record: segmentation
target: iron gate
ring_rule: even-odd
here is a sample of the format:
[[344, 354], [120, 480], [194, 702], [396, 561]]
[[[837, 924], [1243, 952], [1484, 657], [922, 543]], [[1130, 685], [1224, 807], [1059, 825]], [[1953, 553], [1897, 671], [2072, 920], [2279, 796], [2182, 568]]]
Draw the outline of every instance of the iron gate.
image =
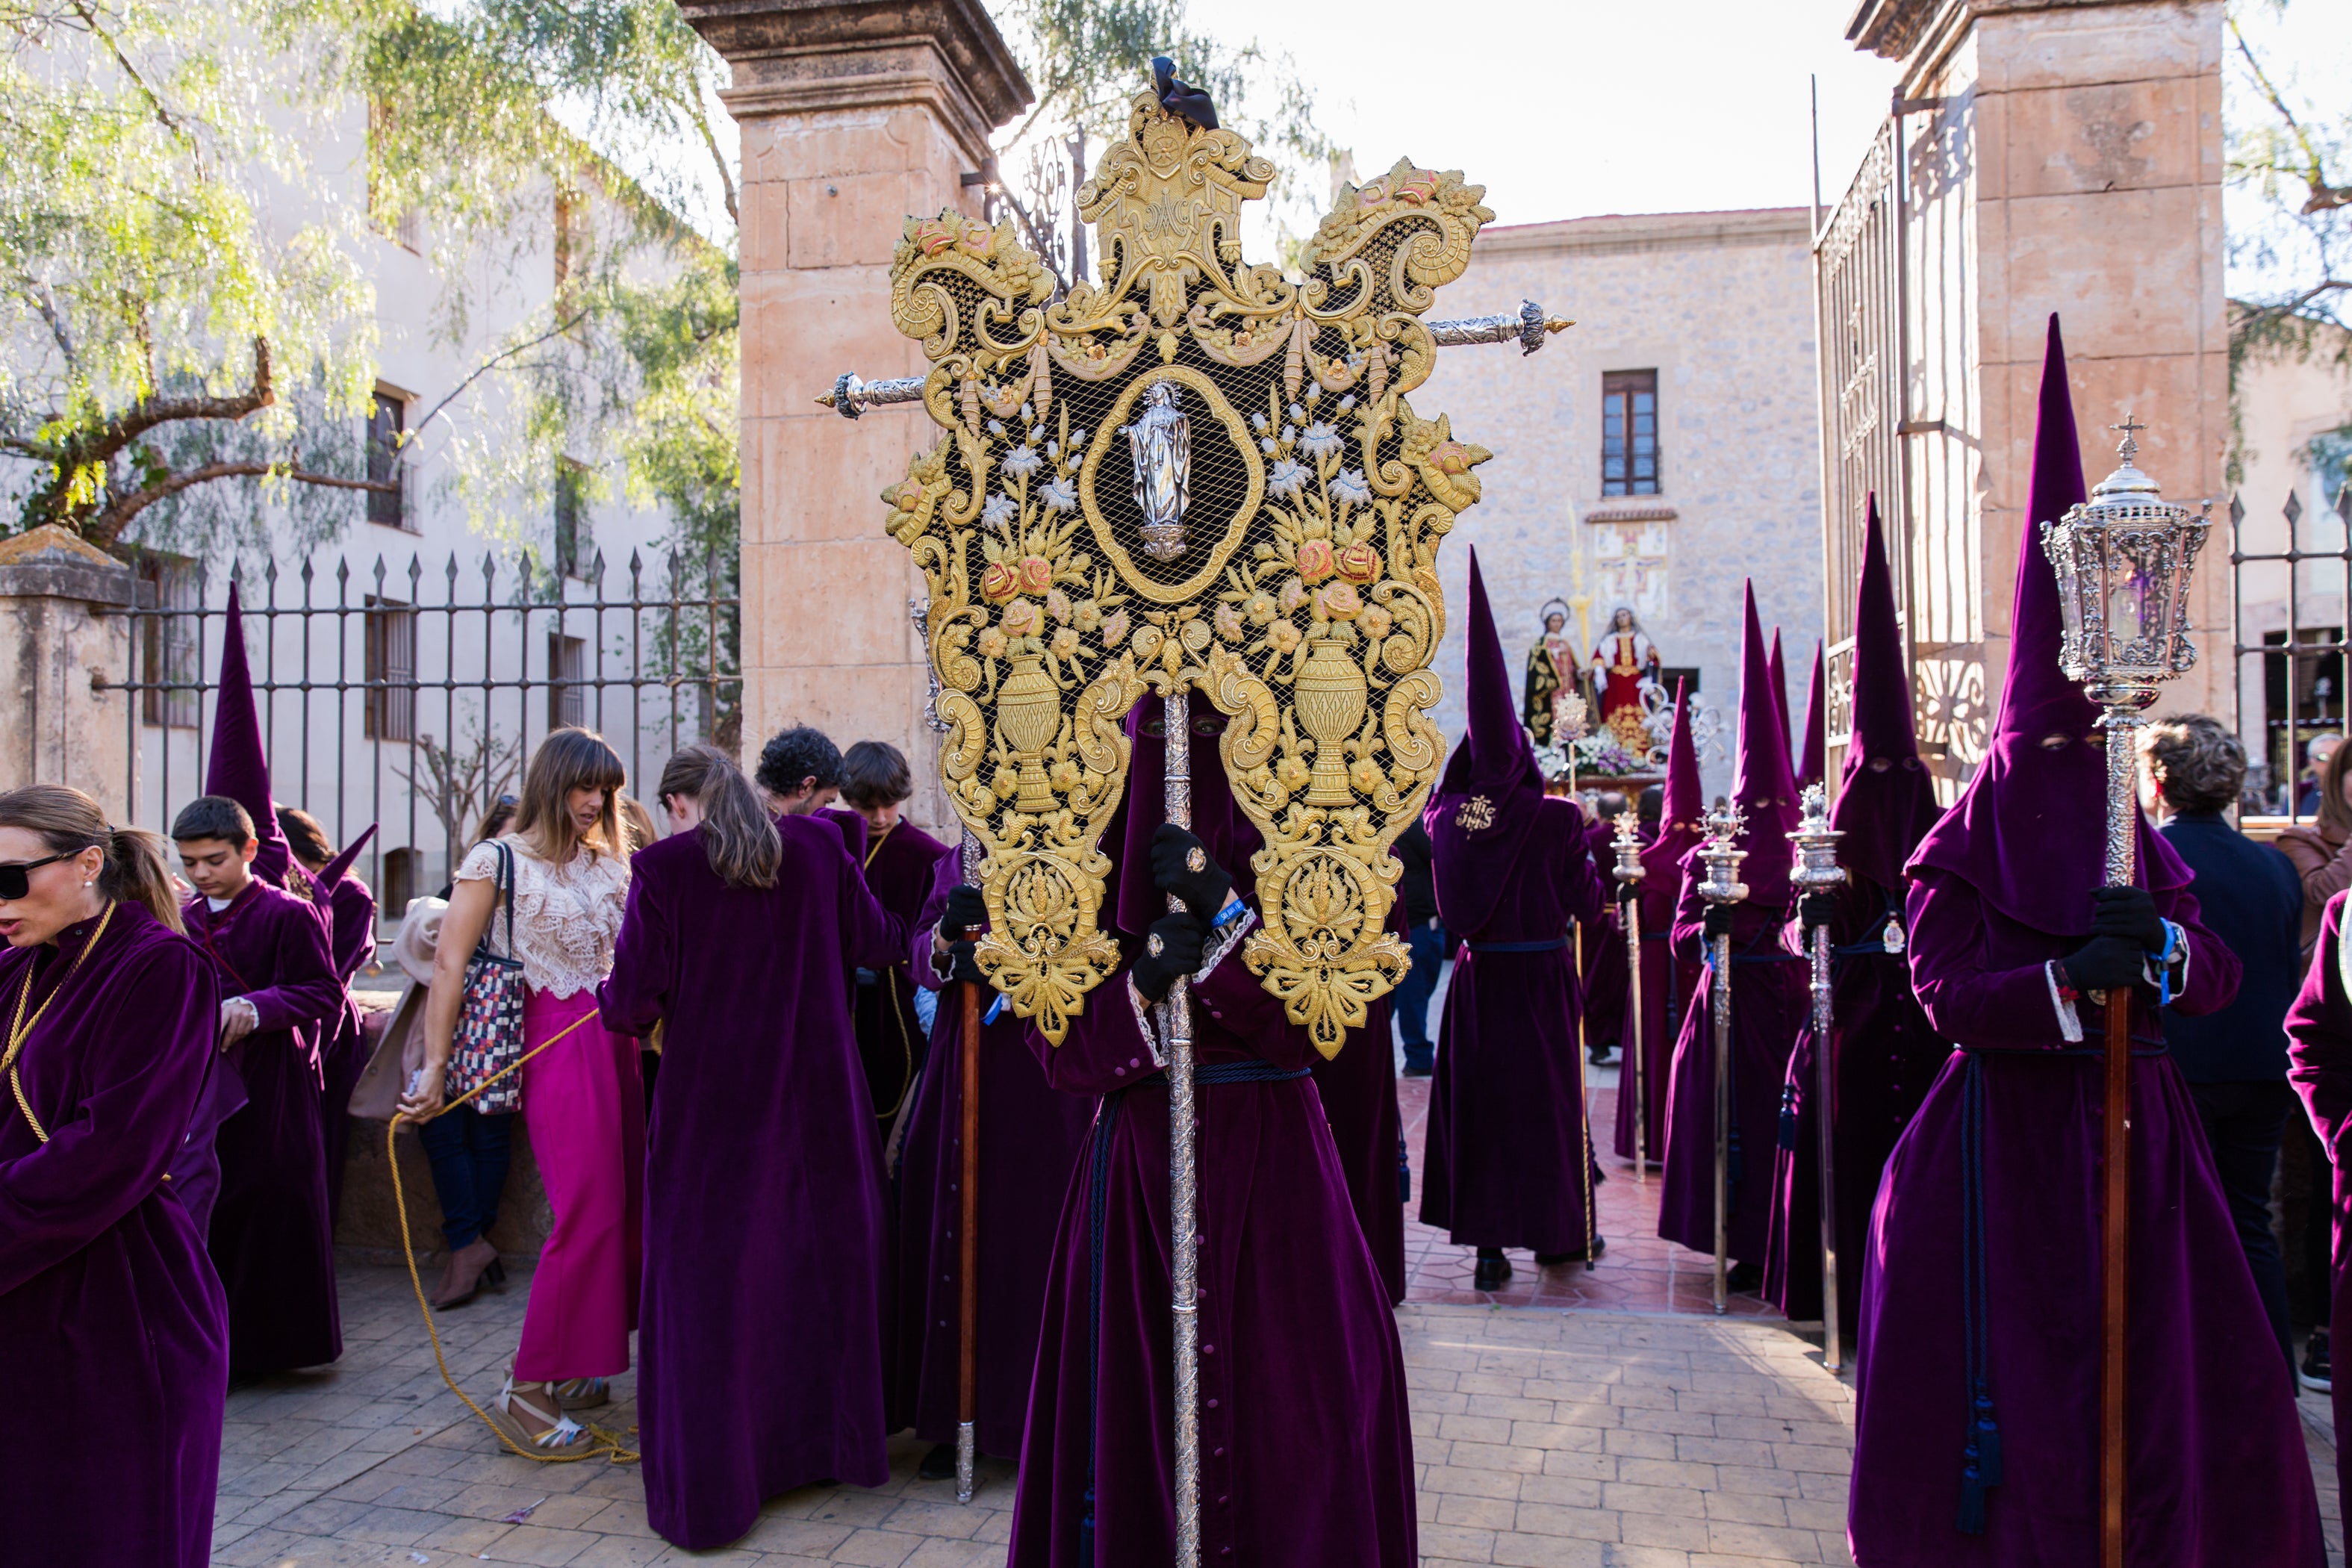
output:
[[[2247, 745], [2250, 761], [2263, 770], [2256, 790], [2270, 811], [2295, 821], [2308, 814], [2300, 808], [2300, 774], [2305, 747], [2319, 734], [2347, 732], [2348, 606], [2352, 606], [2352, 482], [2341, 487], [2331, 512], [2307, 515], [2299, 496], [2291, 492], [2281, 512], [2284, 546], [2273, 550], [2248, 549], [2247, 510], [2242, 497], [2233, 494], [2229, 510], [2231, 542], [2232, 679], [2237, 731]], [[2260, 722], [2249, 726], [2247, 710], [2251, 673], [2261, 692]], [[2328, 538], [2306, 542], [2314, 521], [2332, 517]], [[2260, 658], [2259, 669], [2249, 671], [2248, 658]]]

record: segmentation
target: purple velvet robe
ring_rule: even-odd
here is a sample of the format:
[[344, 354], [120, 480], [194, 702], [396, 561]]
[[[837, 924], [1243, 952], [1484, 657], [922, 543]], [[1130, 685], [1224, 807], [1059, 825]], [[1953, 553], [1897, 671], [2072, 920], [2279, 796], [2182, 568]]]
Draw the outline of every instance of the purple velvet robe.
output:
[[[1682, 1019], [1703, 970], [1697, 962], [1676, 956], [1672, 945], [1674, 916], [1680, 899], [1682, 871], [1672, 844], [1661, 847], [1654, 837], [1643, 855], [1646, 872], [1639, 896], [1643, 957], [1642, 997], [1643, 1016], [1641, 1106], [1644, 1113], [1643, 1152], [1647, 1163], [1655, 1167], [1664, 1159], [1672, 1066]], [[1613, 1148], [1619, 1157], [1631, 1162], [1634, 1154], [1635, 1098], [1631, 1072], [1621, 1065], [1613, 1131]], [[1630, 1027], [1622, 1041], [1628, 1054], [1632, 1048]]]
[[[914, 984], [903, 952], [887, 966], [859, 966], [876, 976], [874, 984], [865, 984], [861, 974], [856, 995], [853, 1021], [879, 1138], [887, 1140], [906, 1096], [913, 1092], [926, 1056], [928, 1043], [913, 1005]], [[912, 928], [931, 892], [935, 869], [943, 858], [953, 858], [948, 847], [903, 818], [877, 841], [870, 840], [862, 860], [866, 887], [886, 910]]]
[[1400, 1171], [1404, 1157], [1390, 1002], [1385, 995], [1370, 1004], [1365, 1027], [1349, 1031], [1339, 1055], [1326, 1061], [1317, 1051], [1308, 1060], [1341, 1165], [1357, 1221], [1391, 1303], [1401, 1305], [1405, 1298], [1404, 1205]]
[[[2104, 1010], [2080, 1002], [2081, 1042], [2065, 1039], [2046, 964], [2082, 944], [2014, 921], [1950, 872], [1923, 867], [1908, 897], [1912, 976], [1928, 1020], [1958, 1046], [1896, 1145], [1872, 1214], [1862, 1312], [1849, 1537], [1859, 1567], [2073, 1568], [2098, 1562], [2103, 1058]], [[2137, 1568], [2251, 1563], [2316, 1568], [2323, 1552], [2310, 1467], [2291, 1388], [2213, 1172], [2194, 1105], [2170, 1059], [2151, 1055], [2132, 1065], [2127, 1559]], [[2002, 1447], [2002, 1479], [1988, 1492], [1982, 1534], [1958, 1530], [1969, 1409], [1962, 1105], [1973, 1059], [1981, 1083], [1986, 1379]], [[2186, 930], [2191, 957], [2177, 1008], [2209, 1013], [2234, 994], [2239, 963], [2200, 923], [2193, 894], [2174, 886], [2154, 889], [2158, 910]], [[2147, 987], [2136, 987], [2133, 1034], [2142, 1050], [2162, 1047]]]
[[883, 1171], [841, 980], [843, 963], [878, 967], [904, 957], [906, 926], [875, 901], [835, 829], [806, 816], [783, 816], [780, 874], [772, 889], [730, 889], [710, 869], [699, 830], [649, 845], [633, 858], [628, 904], [599, 1004], [605, 1028], [641, 1038], [664, 1023], [664, 1061], [652, 1110], [645, 1194], [645, 1267], [638, 1318], [640, 1433], [648, 1521], [665, 1538], [693, 1551], [720, 1546], [749, 1531], [765, 1497], [827, 1477], [872, 1487], [887, 1477], [881, 1339], [887, 1270]]
[[78, 973], [67, 973], [96, 930], [96, 921], [68, 927], [54, 948], [0, 949], [0, 997], [10, 1014], [30, 973], [32, 1011], [55, 995], [26, 1039], [16, 1066], [24, 1094], [51, 1141], [42, 1144], [10, 1094], [0, 1100], [0, 1340], [12, 1347], [7, 1384], [17, 1413], [0, 1481], [0, 1555], [23, 1568], [117, 1564], [153, 1568], [204, 1568], [210, 1552], [228, 1363], [226, 1305], [200, 1233], [167, 1179], [215, 1059], [218, 996], [211, 963], [137, 904], [121, 903]]
[[[1344, 1173], [1312, 1079], [1199, 1086], [1202, 1561], [1353, 1568], [1412, 1568], [1418, 1561], [1412, 1445], [1401, 1345], [1384, 1288], [1351, 1214]], [[1008, 1560], [1011, 1568], [1076, 1568], [1092, 1468], [1097, 1568], [1166, 1568], [1173, 1560], [1168, 1091], [1150, 1082], [1154, 1055], [1130, 1003], [1124, 963], [1092, 992], [1058, 1047], [1032, 1031], [1028, 1039], [1056, 1089], [1105, 1096], [1059, 1226], [1028, 1417]], [[1199, 1064], [1257, 1061], [1297, 1070], [1318, 1053], [1233, 952], [1193, 987], [1192, 1019]], [[1090, 1310], [1090, 1208], [1102, 1210], [1099, 1335]]]
[[[1761, 1267], [1767, 1256], [1780, 1093], [1793, 1042], [1808, 1009], [1806, 968], [1781, 945], [1783, 910], [1780, 905], [1734, 905], [1732, 985], [1730, 1177], [1727, 1185], [1727, 1251], [1732, 1261]], [[1659, 1235], [1709, 1256], [1714, 1252], [1715, 1099], [1715, 1037], [1711, 995], [1716, 978], [1710, 965], [1701, 969], [1683, 1018], [1670, 1072]], [[1685, 879], [1670, 942], [1679, 960], [1705, 963], [1708, 956], [1701, 925], [1706, 908], [1695, 860]]]
[[[2327, 903], [2303, 988], [2284, 1021], [2289, 1040], [2290, 1078], [2307, 1110], [2314, 1129], [2330, 1153], [2334, 1172], [2331, 1335], [2352, 1335], [2352, 1285], [2346, 1277], [2352, 1265], [2352, 1176], [2339, 1150], [2352, 1120], [2352, 995], [2347, 995], [2343, 963], [2345, 894], [2338, 893]], [[2352, 1377], [2347, 1377], [2331, 1394], [2331, 1411], [2336, 1433], [2352, 1435]], [[2352, 1498], [2352, 1455], [2339, 1440], [2336, 1463], [2340, 1505]]]
[[[1517, 952], [1476, 951], [1484, 944], [1538, 943], [1563, 937], [1570, 919], [1590, 919], [1604, 900], [1579, 806], [1562, 798], [1537, 802], [1532, 827], [1517, 848], [1469, 873], [1498, 887], [1487, 921], [1475, 930], [1458, 930], [1449, 911], [1446, 928], [1462, 941], [1444, 1005], [1433, 1079], [1423, 1171], [1422, 1222], [1448, 1230], [1454, 1244], [1484, 1247], [1526, 1247], [1543, 1254], [1582, 1253], [1587, 1245], [1590, 1139], [1582, 1094], [1582, 1058], [1578, 1045], [1579, 988], [1569, 947]], [[1437, 837], [1437, 856], [1475, 853], [1476, 838]], [[1454, 811], [1454, 796], [1440, 795], [1433, 811]], [[1460, 880], [1466, 868], [1456, 866], [1446, 874]]]
[[344, 1002], [323, 1053], [321, 1109], [330, 1223], [338, 1215], [350, 1134], [349, 1100], [372, 1050], [357, 1006], [349, 999], [349, 984], [359, 970], [372, 961], [375, 953], [377, 902], [373, 891], [358, 878], [346, 874], [329, 891], [333, 971], [345, 987]]
[[331, 1363], [341, 1353], [321, 1113], [320, 1045], [348, 1001], [330, 952], [326, 923], [310, 902], [256, 878], [226, 909], [215, 914], [201, 896], [183, 906], [188, 936], [215, 961], [220, 997], [243, 996], [254, 1004], [260, 1021], [225, 1057], [242, 1084], [247, 1103], [220, 1124], [215, 1140], [220, 1192], [210, 1218], [209, 1248], [228, 1300], [231, 1363], [241, 1373], [258, 1374]]
[[[1058, 1221], [1091, 1120], [1091, 1101], [1054, 1089], [1027, 1046], [1024, 1023], [1007, 1007], [982, 1027], [981, 1043], [979, 1237], [985, 1262], [978, 1285], [976, 1439], [981, 1452], [1008, 1458], [1019, 1456]], [[894, 1424], [910, 1425], [926, 1442], [951, 1442], [958, 1424], [960, 1369], [962, 1055], [961, 984], [940, 984], [929, 961], [931, 941], [950, 891], [961, 879], [960, 858], [950, 852], [938, 858], [933, 887], [919, 914], [910, 972], [939, 997], [929, 1051], [910, 1114], [900, 1166]], [[981, 999], [983, 1016], [997, 994], [987, 989]]]
[[[1905, 952], [1885, 952], [1882, 938], [1890, 911], [1887, 893], [1856, 874], [1836, 892], [1837, 912], [1829, 928], [1832, 947], [1832, 1015], [1835, 1032], [1833, 1140], [1841, 1326], [1846, 1335], [1855, 1331], [1862, 1288], [1862, 1253], [1880, 1179], [1894, 1145], [1952, 1052], [1929, 1025], [1911, 988]], [[1764, 1292], [1792, 1321], [1822, 1318], [1816, 1040], [1809, 1015], [1790, 1058], [1784, 1083]]]
[[1603, 890], [1600, 911], [1578, 921], [1574, 936], [1578, 948], [1583, 1038], [1588, 1047], [1607, 1044], [1624, 1045], [1630, 986], [1623, 932], [1613, 899], [1615, 858], [1613, 823], [1595, 818], [1587, 823], [1586, 835], [1594, 872]]

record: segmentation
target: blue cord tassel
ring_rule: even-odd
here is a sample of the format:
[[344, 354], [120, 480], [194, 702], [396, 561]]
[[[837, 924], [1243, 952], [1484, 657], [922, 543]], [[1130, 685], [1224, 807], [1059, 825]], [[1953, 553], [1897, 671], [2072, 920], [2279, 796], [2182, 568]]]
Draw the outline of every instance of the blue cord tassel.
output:
[[1984, 1382], [1979, 1379], [1973, 1403], [1974, 1415], [1972, 1440], [1978, 1454], [1983, 1486], [1988, 1489], [2001, 1485], [2004, 1479], [2001, 1437], [1993, 1412], [1993, 1405]]
[[1079, 1525], [1076, 1556], [1076, 1568], [1092, 1568], [1095, 1561], [1095, 1536], [1094, 1493], [1090, 1488], [1086, 1495], [1087, 1511]]
[[1958, 1531], [1969, 1535], [1982, 1535], [1986, 1527], [1986, 1488], [1979, 1467], [1976, 1445], [1972, 1442], [1966, 1450], [1968, 1458], [1963, 1471], [1961, 1497], [1957, 1523]]
[[1412, 1181], [1406, 1141], [1401, 1136], [1399, 1152], [1398, 1180], [1401, 1204], [1410, 1204], [1412, 1197]]
[[1796, 1106], [1796, 1089], [1794, 1085], [1784, 1084], [1780, 1107], [1778, 1135], [1778, 1146], [1782, 1151], [1794, 1153], [1798, 1147], [1798, 1121]]

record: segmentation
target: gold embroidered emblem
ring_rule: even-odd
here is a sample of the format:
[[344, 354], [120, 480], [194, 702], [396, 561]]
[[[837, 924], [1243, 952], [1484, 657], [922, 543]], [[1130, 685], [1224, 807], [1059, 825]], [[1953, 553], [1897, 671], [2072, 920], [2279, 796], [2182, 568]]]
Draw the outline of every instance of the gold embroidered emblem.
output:
[[1482, 831], [1493, 826], [1496, 815], [1493, 804], [1486, 795], [1475, 795], [1460, 806], [1455, 818], [1455, 826], [1471, 831]]

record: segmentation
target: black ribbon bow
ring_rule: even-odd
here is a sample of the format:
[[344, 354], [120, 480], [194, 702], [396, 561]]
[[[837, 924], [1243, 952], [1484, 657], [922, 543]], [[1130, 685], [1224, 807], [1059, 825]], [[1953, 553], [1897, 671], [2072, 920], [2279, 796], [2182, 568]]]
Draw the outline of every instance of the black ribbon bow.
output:
[[1155, 57], [1151, 63], [1157, 97], [1164, 110], [1206, 131], [1218, 130], [1217, 117], [1207, 91], [1189, 86], [1173, 76], [1173, 60], [1166, 57]]

